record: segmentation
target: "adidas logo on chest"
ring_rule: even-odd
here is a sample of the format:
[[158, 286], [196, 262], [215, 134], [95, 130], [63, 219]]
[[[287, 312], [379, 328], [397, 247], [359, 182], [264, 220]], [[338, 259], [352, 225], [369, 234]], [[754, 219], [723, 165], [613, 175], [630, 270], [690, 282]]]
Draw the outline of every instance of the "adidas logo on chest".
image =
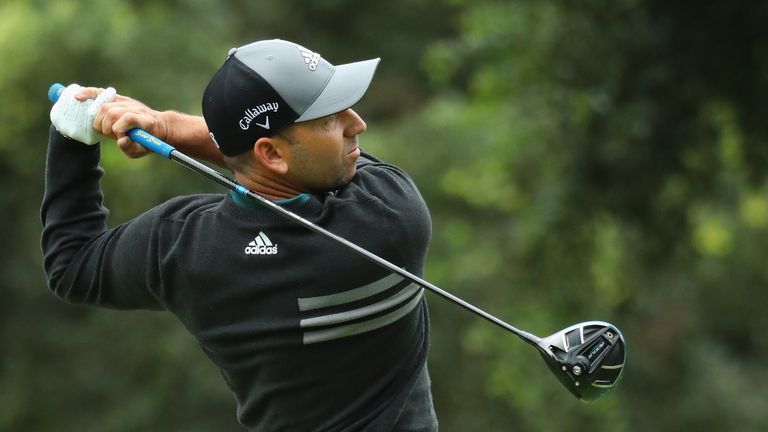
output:
[[272, 243], [272, 242], [262, 231], [246, 246], [244, 251], [246, 255], [276, 255], [278, 252], [278, 245]]

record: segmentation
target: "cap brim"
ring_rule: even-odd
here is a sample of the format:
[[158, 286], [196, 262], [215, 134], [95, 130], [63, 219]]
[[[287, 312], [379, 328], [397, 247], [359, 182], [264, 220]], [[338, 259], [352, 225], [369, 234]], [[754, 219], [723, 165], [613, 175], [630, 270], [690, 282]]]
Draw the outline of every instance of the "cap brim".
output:
[[336, 66], [334, 72], [326, 86], [317, 98], [295, 122], [312, 120], [340, 112], [353, 106], [363, 97], [371, 82], [380, 58], [373, 59]]

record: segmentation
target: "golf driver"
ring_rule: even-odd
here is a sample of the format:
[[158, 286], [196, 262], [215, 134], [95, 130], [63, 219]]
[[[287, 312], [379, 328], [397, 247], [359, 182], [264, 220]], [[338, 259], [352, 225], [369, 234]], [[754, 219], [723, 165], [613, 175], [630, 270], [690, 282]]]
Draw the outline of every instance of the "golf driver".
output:
[[[537, 349], [551, 370], [563, 385], [580, 400], [587, 401], [596, 400], [612, 390], [620, 380], [625, 362], [626, 350], [624, 338], [618, 328], [606, 322], [594, 321], [578, 323], [544, 338], [539, 337], [515, 327], [442, 289], [351, 242], [326, 230], [253, 192], [204, 164], [178, 151], [172, 146], [140, 129], [132, 129], [128, 134], [131, 139], [153, 152], [177, 162], [191, 170], [203, 175], [240, 194], [256, 200], [268, 208], [292, 220], [317, 233], [333, 240], [380, 266], [480, 316], [515, 335]], [[55, 103], [66, 87], [57, 83], [49, 87], [48, 98]]]

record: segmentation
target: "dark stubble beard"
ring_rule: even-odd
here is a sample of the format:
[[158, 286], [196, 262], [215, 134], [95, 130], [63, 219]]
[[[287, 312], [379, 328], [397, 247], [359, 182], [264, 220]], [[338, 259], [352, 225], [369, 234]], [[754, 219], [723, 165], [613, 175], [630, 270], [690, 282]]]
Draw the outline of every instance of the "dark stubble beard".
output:
[[336, 179], [327, 183], [329, 184], [315, 186], [315, 184], [309, 187], [311, 193], [321, 194], [338, 191], [348, 184], [349, 184], [356, 174], [356, 170], [354, 170], [351, 175], [344, 174], [343, 176], [341, 175]]

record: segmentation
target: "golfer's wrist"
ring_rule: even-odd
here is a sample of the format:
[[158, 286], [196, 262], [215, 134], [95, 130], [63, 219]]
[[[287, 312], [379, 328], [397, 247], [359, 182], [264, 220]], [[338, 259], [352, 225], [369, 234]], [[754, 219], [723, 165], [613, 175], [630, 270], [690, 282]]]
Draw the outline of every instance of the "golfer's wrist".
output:
[[159, 124], [158, 125], [159, 131], [157, 137], [173, 145], [193, 145], [202, 144], [209, 141], [209, 137], [206, 125], [202, 117], [185, 114], [177, 111], [169, 110], [158, 113]]
[[180, 119], [181, 113], [169, 110], [167, 111], [159, 111], [157, 114], [158, 121], [157, 126], [156, 137], [172, 145], [177, 145], [179, 140], [178, 134], [176, 130], [182, 129], [182, 126], [176, 124], [182, 120]]

